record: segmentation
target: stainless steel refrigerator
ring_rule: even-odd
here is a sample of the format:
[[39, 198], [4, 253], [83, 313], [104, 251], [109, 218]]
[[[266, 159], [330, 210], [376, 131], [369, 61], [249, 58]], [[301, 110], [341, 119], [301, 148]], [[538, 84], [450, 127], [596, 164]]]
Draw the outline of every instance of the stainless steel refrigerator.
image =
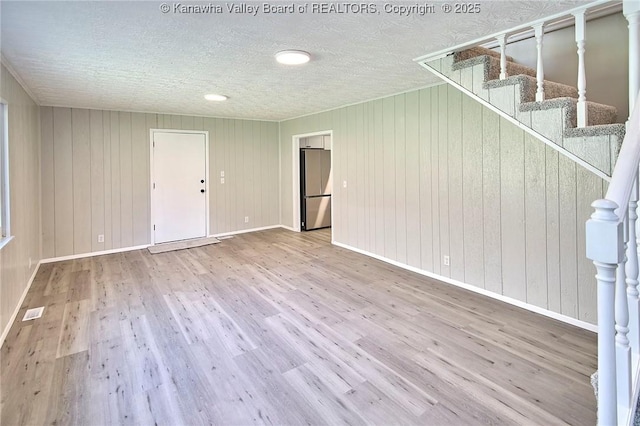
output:
[[331, 227], [331, 190], [332, 186], [331, 171], [331, 151], [322, 149], [300, 149], [301, 186], [301, 228], [304, 230], [310, 230]]

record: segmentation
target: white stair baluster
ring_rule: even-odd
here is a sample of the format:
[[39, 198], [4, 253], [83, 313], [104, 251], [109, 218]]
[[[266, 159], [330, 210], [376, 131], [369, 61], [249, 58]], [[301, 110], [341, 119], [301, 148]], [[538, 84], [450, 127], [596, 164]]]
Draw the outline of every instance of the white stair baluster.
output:
[[613, 245], [622, 242], [620, 227], [615, 211], [618, 206], [615, 202], [604, 199], [594, 201], [591, 205], [595, 210], [586, 226], [587, 236], [587, 257], [592, 259], [597, 271], [596, 275], [597, 285], [598, 349], [598, 389], [597, 416], [599, 425], [615, 425], [617, 421], [616, 359], [615, 328], [615, 286], [617, 265], [623, 257], [621, 250], [616, 251]]
[[584, 127], [588, 125], [588, 113], [586, 99], [586, 84], [585, 61], [584, 57], [585, 49], [585, 27], [586, 23], [585, 16], [585, 10], [582, 10], [573, 14], [575, 18], [575, 40], [577, 45], [578, 63], [578, 74], [577, 85], [578, 91], [577, 114], [577, 127]]
[[507, 75], [506, 64], [507, 61], [506, 56], [506, 45], [507, 37], [506, 33], [496, 37], [500, 48], [500, 74], [499, 78], [502, 80], [506, 79]]
[[544, 27], [544, 23], [533, 26], [536, 40], [537, 54], [537, 72], [536, 74], [537, 82], [536, 101], [539, 102], [544, 101], [544, 80], [543, 57], [542, 51], [543, 43]]
[[633, 363], [632, 366], [635, 378], [635, 372], [638, 363], [640, 352], [640, 311], [638, 285], [638, 276], [639, 272], [638, 263], [637, 223], [638, 187], [638, 174], [636, 173], [635, 181], [633, 186], [628, 209], [629, 225], [628, 229], [629, 233], [627, 248], [626, 280], [627, 286], [627, 301], [629, 309], [629, 332], [628, 336], [630, 344]]
[[[631, 394], [632, 371], [631, 366], [631, 354], [630, 345], [628, 337], [629, 311], [627, 299], [626, 268], [626, 253], [628, 237], [628, 219], [624, 220], [624, 248], [625, 254], [622, 262], [618, 265], [616, 277], [615, 292], [615, 327], [616, 333], [615, 337], [616, 353], [616, 373], [618, 416], [618, 424], [626, 421], [626, 413], [630, 406]], [[626, 212], [621, 212], [621, 214], [626, 214]]]

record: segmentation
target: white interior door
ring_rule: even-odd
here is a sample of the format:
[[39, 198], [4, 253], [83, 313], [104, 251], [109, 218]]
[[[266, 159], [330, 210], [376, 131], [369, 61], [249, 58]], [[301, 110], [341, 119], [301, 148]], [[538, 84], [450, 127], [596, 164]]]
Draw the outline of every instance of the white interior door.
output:
[[206, 161], [206, 134], [196, 133], [154, 132], [153, 155], [153, 176], [154, 242], [159, 243], [205, 237], [207, 232]]

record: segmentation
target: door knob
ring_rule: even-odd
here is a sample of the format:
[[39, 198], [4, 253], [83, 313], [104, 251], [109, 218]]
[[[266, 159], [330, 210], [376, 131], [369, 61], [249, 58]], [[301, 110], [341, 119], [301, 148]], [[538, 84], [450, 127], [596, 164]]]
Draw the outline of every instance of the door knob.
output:
[[205, 191], [205, 189], [201, 189], [201, 191], [199, 192], [204, 193]]

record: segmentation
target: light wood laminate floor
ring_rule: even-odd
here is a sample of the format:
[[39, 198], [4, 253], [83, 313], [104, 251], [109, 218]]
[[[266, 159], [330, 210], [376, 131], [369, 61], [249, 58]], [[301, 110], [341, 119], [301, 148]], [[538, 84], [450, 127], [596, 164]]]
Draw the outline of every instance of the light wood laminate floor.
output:
[[29, 322], [15, 322], [1, 350], [1, 425], [50, 424], [232, 425], [373, 424], [467, 425], [480, 424], [595, 425], [595, 401], [588, 377], [596, 368], [596, 335], [331, 245], [329, 229], [300, 234], [278, 229], [236, 236], [219, 244], [175, 252], [151, 255], [145, 250], [42, 265], [19, 315], [21, 320], [26, 307], [46, 306], [43, 318]]

